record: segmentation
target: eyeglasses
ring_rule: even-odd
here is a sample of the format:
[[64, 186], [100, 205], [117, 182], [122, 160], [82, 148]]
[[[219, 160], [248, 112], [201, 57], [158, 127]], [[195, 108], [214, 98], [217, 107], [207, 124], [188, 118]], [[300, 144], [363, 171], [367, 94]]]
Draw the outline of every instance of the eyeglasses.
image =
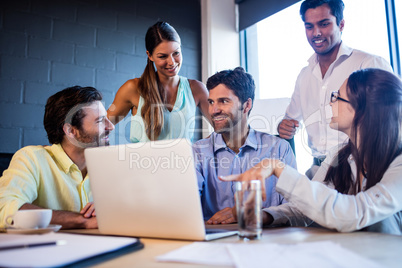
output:
[[331, 103], [335, 103], [338, 99], [339, 100], [343, 101], [349, 103], [351, 102], [347, 100], [340, 97], [339, 96], [339, 92], [332, 92], [331, 95]]

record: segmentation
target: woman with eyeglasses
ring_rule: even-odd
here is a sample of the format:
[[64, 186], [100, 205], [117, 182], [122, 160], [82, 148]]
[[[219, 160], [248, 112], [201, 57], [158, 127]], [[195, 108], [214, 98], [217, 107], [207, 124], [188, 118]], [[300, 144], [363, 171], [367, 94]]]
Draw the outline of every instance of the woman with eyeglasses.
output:
[[309, 226], [313, 221], [322, 226], [344, 232], [363, 230], [395, 234], [402, 234], [402, 81], [392, 73], [378, 69], [366, 69], [353, 72], [339, 90], [331, 95], [331, 104], [333, 115], [329, 126], [343, 132], [348, 135], [349, 140], [333, 157], [329, 156], [311, 182], [306, 176], [300, 174], [294, 169], [277, 160], [265, 159], [251, 169], [242, 174], [221, 178], [223, 180], [234, 180], [241, 181], [258, 179], [263, 183], [265, 178], [273, 174], [278, 178], [276, 189], [289, 203], [265, 209], [263, 213], [264, 224], [284, 224], [294, 226]]

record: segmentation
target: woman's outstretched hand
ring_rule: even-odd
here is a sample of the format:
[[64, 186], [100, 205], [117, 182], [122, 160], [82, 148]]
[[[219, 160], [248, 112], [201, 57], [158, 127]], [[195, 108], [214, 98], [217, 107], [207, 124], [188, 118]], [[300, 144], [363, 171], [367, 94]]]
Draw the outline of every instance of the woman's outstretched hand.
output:
[[245, 172], [241, 174], [225, 176], [219, 176], [219, 179], [223, 181], [243, 181], [258, 180], [261, 182], [262, 198], [264, 202], [266, 199], [265, 183], [265, 179], [272, 175], [274, 175], [279, 178], [285, 166], [285, 164], [279, 160], [275, 159], [270, 159], [266, 158]]

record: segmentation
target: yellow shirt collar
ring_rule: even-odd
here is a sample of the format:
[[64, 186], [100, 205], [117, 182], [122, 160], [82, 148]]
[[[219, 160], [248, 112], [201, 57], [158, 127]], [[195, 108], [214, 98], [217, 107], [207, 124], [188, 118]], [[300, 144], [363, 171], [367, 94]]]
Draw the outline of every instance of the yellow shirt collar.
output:
[[68, 174], [72, 168], [78, 169], [77, 165], [71, 160], [65, 152], [61, 145], [62, 144], [52, 144], [54, 145], [50, 146], [50, 150], [53, 155], [55, 160], [60, 166], [64, 173]]

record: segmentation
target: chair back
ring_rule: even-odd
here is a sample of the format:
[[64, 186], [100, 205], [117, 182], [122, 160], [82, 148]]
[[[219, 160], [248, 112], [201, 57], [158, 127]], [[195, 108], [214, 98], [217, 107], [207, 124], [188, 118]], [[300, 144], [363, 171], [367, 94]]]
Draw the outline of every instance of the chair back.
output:
[[[285, 116], [286, 109], [289, 104], [291, 100], [290, 98], [279, 98], [275, 99], [258, 99], [254, 100], [253, 107], [249, 116], [249, 123], [252, 128], [258, 131], [265, 132], [279, 137], [279, 134], [277, 130], [278, 125]], [[287, 140], [290, 144], [295, 154], [295, 150], [294, 139]]]

